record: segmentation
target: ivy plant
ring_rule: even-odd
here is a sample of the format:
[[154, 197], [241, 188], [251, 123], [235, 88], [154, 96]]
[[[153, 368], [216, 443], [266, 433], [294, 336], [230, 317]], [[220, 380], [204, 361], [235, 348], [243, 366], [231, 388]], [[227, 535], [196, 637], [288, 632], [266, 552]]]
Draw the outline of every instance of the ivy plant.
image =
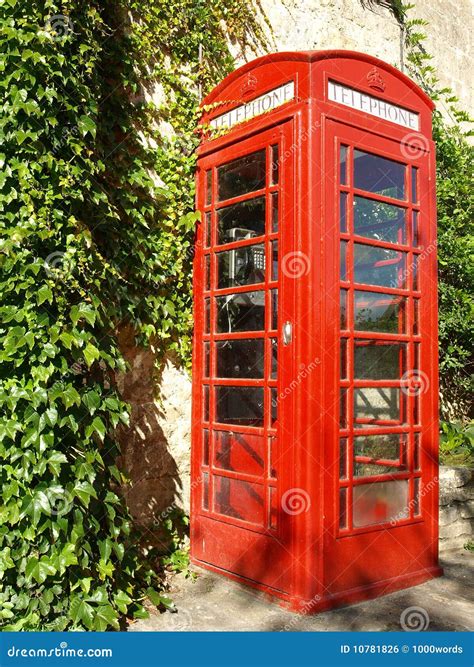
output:
[[167, 605], [156, 570], [139, 550], [129, 514], [120, 490], [127, 480], [116, 464], [119, 451], [115, 430], [129, 420], [129, 409], [117, 392], [117, 374], [127, 370], [117, 341], [120, 327], [130, 326], [142, 345], [154, 345], [159, 352], [173, 350], [184, 362], [188, 359], [191, 326], [190, 285], [193, 233], [197, 217], [193, 209], [193, 183], [196, 113], [199, 89], [206, 91], [232, 67], [228, 38], [244, 48], [263, 39], [252, 7], [242, 0], [150, 0], [145, 3], [132, 0], [1, 0], [0, 5], [0, 379], [0, 629], [7, 630], [119, 629], [126, 618], [144, 617], [143, 599], [147, 595], [157, 605]]

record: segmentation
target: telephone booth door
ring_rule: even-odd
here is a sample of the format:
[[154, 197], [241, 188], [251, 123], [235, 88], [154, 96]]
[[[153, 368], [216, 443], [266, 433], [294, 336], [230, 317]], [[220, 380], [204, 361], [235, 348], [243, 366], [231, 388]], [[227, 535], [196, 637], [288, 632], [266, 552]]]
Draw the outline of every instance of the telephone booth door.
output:
[[292, 373], [291, 334], [287, 326], [285, 340], [280, 336], [285, 322], [292, 322], [293, 295], [291, 281], [281, 281], [281, 258], [291, 253], [293, 245], [292, 158], [281, 159], [292, 142], [293, 122], [289, 120], [275, 128], [236, 142], [201, 158], [198, 164], [198, 207], [204, 214], [197, 242], [195, 290], [203, 298], [195, 307], [194, 369], [199, 369], [200, 377], [194, 377], [194, 439], [192, 509], [192, 556], [195, 561], [280, 591], [288, 591], [291, 574], [291, 525], [278, 510], [284, 490], [292, 485], [291, 401], [280, 401], [281, 388], [288, 385]]
[[[392, 580], [418, 573], [423, 580], [436, 561], [437, 490], [436, 475], [437, 408], [435, 395], [429, 386], [429, 378], [436, 379], [436, 301], [433, 292], [436, 283], [435, 228], [431, 213], [430, 158], [429, 144], [412, 146], [333, 121], [326, 121], [326, 222], [329, 231], [327, 244], [332, 244], [326, 269], [328, 302], [337, 305], [327, 330], [328, 340], [340, 342], [326, 374], [328, 385], [339, 399], [339, 423], [330, 433], [339, 474], [328, 487], [325, 502], [327, 510], [324, 552], [324, 578], [328, 592], [334, 595], [367, 584], [367, 579], [390, 586]], [[358, 559], [359, 572], [355, 567], [354, 554], [365, 554]]]

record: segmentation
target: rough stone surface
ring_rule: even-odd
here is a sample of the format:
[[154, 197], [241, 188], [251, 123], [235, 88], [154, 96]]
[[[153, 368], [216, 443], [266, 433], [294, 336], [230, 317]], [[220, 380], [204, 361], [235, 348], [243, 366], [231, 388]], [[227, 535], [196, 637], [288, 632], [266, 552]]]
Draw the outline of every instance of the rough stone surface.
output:
[[130, 427], [120, 429], [119, 438], [122, 449], [122, 462], [132, 483], [123, 490], [133, 517], [140, 526], [152, 528], [156, 519], [174, 507], [189, 509], [190, 463], [191, 383], [187, 374], [176, 366], [171, 358], [165, 359], [159, 372], [155, 371], [155, 355], [153, 350], [136, 348], [132, 331], [123, 331], [121, 337], [121, 349], [130, 366], [130, 370], [118, 379], [118, 385], [124, 399], [132, 405]]
[[439, 473], [439, 478], [441, 487], [440, 498], [440, 503], [443, 504], [443, 494], [468, 485], [474, 480], [474, 473], [470, 468], [458, 467], [440, 466]]
[[440, 497], [439, 522], [439, 538], [440, 550], [450, 549], [456, 546], [461, 546], [474, 539], [474, 471], [466, 468], [441, 466], [439, 471]]
[[429, 618], [428, 631], [474, 631], [474, 616], [472, 612], [474, 601], [474, 555], [464, 550], [444, 553], [441, 564], [444, 568], [444, 576], [414, 587], [373, 600], [311, 616], [301, 616], [281, 608], [277, 603], [271, 602], [262, 594], [235, 583], [222, 576], [195, 568], [199, 575], [195, 582], [180, 575], [174, 578], [170, 592], [178, 610], [174, 615], [168, 612], [140, 621], [129, 627], [130, 631], [344, 631], [401, 631], [401, 614], [409, 607], [421, 607]]
[[[272, 27], [276, 51], [319, 49], [348, 49], [364, 52], [382, 59], [400, 69], [404, 67], [405, 55], [401, 27], [389, 8], [367, 0], [262, 0], [262, 7]], [[434, 57], [432, 63], [442, 86], [451, 87], [455, 95], [459, 98], [461, 107], [472, 115], [474, 111], [474, 95], [469, 76], [471, 69], [473, 38], [473, 6], [471, 0], [413, 0], [414, 8], [407, 13], [410, 19], [421, 19], [429, 22], [426, 28], [427, 38], [424, 45], [428, 53]], [[440, 104], [441, 111], [447, 114], [445, 106]]]

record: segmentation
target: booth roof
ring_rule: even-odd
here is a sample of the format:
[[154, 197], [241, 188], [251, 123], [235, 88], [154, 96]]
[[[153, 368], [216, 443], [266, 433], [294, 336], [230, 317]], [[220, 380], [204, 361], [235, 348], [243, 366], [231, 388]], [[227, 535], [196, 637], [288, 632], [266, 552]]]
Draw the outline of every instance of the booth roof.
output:
[[251, 71], [258, 67], [275, 62], [291, 62], [291, 61], [311, 63], [320, 60], [327, 60], [341, 58], [348, 58], [366, 62], [390, 73], [402, 81], [408, 87], [414, 91], [432, 111], [435, 107], [433, 102], [430, 98], [419, 86], [407, 76], [395, 67], [371, 55], [359, 52], [347, 50], [311, 50], [308, 51], [278, 52], [259, 57], [249, 62], [232, 72], [219, 83], [202, 101], [201, 106], [212, 104], [224, 89], [231, 83], [247, 72]]

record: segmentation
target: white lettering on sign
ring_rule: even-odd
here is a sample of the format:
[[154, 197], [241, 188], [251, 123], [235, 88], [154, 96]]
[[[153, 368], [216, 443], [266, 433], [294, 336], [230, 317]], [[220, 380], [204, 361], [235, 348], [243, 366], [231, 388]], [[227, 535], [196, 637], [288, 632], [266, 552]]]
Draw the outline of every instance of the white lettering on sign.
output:
[[328, 99], [383, 119], [414, 130], [419, 130], [419, 115], [409, 110], [356, 90], [332, 81], [328, 81]]
[[237, 107], [211, 120], [210, 125], [214, 128], [229, 128], [238, 123], [249, 120], [254, 117], [269, 111], [293, 99], [295, 94], [295, 90], [294, 81], [291, 82], [272, 90], [243, 105]]

